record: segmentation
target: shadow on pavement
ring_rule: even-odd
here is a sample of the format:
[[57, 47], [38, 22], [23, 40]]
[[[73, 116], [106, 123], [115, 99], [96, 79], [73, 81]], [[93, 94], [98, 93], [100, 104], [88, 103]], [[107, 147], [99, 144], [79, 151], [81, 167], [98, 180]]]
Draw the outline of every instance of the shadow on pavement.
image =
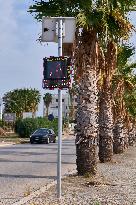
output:
[[[10, 160], [4, 159], [0, 159], [0, 162], [4, 162], [7, 163], [7, 162], [11, 163], [9, 162], [14, 163], [33, 163], [46, 164], [57, 164], [57, 160], [56, 162], [52, 162], [48, 161], [50, 162], [46, 161], [27, 161], [23, 160], [25, 161], [21, 160]], [[62, 164], [75, 164], [75, 162], [70, 162], [66, 161], [68, 162], [62, 161]]]
[[56, 176], [45, 176], [31, 175], [16, 175], [4, 174], [0, 174], [0, 177], [13, 178], [43, 178], [52, 179], [56, 180]]

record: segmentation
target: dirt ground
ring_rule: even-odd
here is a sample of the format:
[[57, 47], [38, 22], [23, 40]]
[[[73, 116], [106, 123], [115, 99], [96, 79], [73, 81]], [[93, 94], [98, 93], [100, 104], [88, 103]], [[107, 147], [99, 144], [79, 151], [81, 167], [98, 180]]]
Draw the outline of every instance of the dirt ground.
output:
[[94, 177], [89, 176], [85, 177], [78, 177], [76, 174], [68, 177], [62, 180], [62, 197], [61, 201], [57, 201], [56, 190], [56, 186], [52, 187], [44, 193], [39, 195], [35, 197], [30, 201], [25, 204], [26, 205], [84, 205], [136, 205], [136, 145], [130, 148], [120, 155], [118, 154], [114, 155], [112, 162], [108, 163], [98, 163], [98, 174]]

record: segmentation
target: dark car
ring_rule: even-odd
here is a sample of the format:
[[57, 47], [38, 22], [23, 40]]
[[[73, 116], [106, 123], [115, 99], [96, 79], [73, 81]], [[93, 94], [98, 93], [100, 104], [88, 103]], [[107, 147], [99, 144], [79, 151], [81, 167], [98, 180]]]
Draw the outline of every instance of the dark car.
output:
[[37, 143], [44, 143], [49, 144], [51, 142], [55, 143], [56, 141], [56, 136], [53, 130], [51, 129], [44, 128], [40, 128], [36, 130], [30, 137], [30, 143], [32, 144], [36, 142]]

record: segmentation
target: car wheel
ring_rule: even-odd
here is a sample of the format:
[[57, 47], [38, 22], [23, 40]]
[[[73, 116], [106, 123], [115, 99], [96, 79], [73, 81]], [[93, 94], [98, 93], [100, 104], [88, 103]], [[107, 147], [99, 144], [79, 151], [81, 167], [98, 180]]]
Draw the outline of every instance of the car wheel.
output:
[[46, 144], [49, 144], [50, 142], [49, 138], [47, 138]]
[[53, 143], [56, 143], [56, 139], [55, 140], [54, 138]]

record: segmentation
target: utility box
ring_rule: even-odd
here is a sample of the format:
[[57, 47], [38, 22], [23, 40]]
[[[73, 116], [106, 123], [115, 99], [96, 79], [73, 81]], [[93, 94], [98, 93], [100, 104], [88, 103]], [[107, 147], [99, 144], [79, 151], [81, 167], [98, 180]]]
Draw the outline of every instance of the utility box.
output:
[[61, 18], [63, 22], [62, 37], [63, 35], [63, 43], [73, 43], [75, 39], [76, 23], [75, 18], [73, 17], [43, 17], [42, 22], [42, 42], [58, 42], [58, 22]]

